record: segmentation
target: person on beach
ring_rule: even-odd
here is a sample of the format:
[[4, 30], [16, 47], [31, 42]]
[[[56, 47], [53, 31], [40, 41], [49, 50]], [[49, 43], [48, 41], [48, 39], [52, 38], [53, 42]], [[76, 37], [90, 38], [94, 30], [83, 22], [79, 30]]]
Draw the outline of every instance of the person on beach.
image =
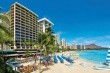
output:
[[35, 64], [38, 59], [38, 55], [36, 53], [35, 58]]

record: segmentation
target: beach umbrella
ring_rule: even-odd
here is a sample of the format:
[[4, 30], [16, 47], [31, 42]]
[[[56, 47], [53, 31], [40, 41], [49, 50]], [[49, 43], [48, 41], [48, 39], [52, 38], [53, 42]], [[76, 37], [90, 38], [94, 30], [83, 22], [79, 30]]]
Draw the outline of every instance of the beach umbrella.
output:
[[106, 59], [106, 63], [109, 63], [110, 65], [110, 49], [109, 47]]

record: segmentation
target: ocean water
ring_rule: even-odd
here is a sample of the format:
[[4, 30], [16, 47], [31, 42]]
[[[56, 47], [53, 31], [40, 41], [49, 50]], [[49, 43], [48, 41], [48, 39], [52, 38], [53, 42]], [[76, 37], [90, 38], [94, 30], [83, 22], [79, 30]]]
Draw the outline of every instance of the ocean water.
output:
[[101, 62], [102, 63], [106, 61], [106, 58], [108, 50], [84, 50], [85, 51], [72, 52], [74, 53], [78, 53], [80, 56], [79, 57], [85, 60], [92, 61], [90, 62], [100, 63]]

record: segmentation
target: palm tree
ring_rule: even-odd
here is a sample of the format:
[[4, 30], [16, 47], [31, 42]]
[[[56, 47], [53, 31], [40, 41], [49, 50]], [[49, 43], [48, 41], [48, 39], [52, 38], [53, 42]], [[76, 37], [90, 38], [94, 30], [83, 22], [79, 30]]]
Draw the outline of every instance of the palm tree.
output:
[[10, 29], [9, 28], [10, 21], [9, 20], [7, 16], [5, 15], [0, 15], [0, 20], [2, 20], [2, 22], [0, 24], [0, 35], [1, 33], [0, 38], [0, 42], [2, 50], [3, 48], [3, 44], [8, 43], [10, 43], [10, 41], [13, 41], [13, 35]]
[[39, 33], [38, 36], [37, 40], [37, 44], [39, 44], [39, 48], [43, 49], [43, 45], [45, 45], [46, 41], [46, 33]]
[[[44, 55], [45, 58], [48, 54], [55, 52], [54, 51], [54, 49], [53, 49], [55, 45], [55, 36], [54, 38], [53, 33], [50, 23], [47, 29], [46, 27], [46, 32], [44, 33], [39, 33], [38, 36], [37, 40], [37, 44], [39, 47], [41, 51], [41, 53], [45, 54]], [[43, 49], [43, 52], [42, 51]], [[40, 69], [40, 66], [39, 67]]]
[[25, 47], [26, 50], [26, 48], [27, 42], [25, 38], [23, 40], [22, 38], [22, 42], [21, 45], [22, 43]]
[[[44, 33], [38, 33], [37, 43], [36, 43], [38, 47], [38, 48], [40, 51], [40, 56], [41, 58], [42, 50], [46, 50], [43, 48], [45, 47], [46, 39], [46, 34]], [[39, 69], [39, 73], [40, 73], [40, 69], [41, 65], [40, 67], [41, 61], [40, 59]]]
[[[2, 55], [1, 53], [0, 57], [2, 60], [2, 64], [4, 65], [1, 65], [1, 68], [0, 73], [2, 73], [6, 72], [7, 73], [12, 73], [12, 68], [10, 67], [6, 64], [5, 65], [5, 60], [3, 56], [3, 48], [4, 46], [2, 45], [7, 44], [13, 44], [13, 35], [10, 29], [9, 30], [9, 25], [10, 23], [9, 18], [5, 15], [0, 14], [0, 20], [3, 22], [0, 22], [0, 43], [2, 51]], [[15, 73], [14, 71], [13, 73]], [[0, 62], [1, 62], [1, 61], [0, 60]], [[2, 71], [3, 72], [1, 72], [1, 71]], [[16, 73], [17, 73], [17, 72], [16, 71]]]
[[47, 54], [51, 53], [53, 51], [54, 53], [53, 47], [54, 49], [55, 43], [55, 36], [52, 34], [54, 33], [52, 29], [50, 23], [47, 29], [46, 28], [47, 39], [46, 46]]
[[31, 39], [30, 40], [30, 46], [32, 50], [33, 48], [34, 44], [35, 46], [35, 41]]
[[29, 49], [26, 49], [25, 54], [26, 58], [30, 56]]

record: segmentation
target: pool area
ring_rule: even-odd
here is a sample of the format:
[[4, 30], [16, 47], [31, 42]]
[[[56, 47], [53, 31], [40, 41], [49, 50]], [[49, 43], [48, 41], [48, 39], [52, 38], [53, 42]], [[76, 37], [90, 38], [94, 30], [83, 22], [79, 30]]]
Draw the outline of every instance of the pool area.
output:
[[22, 61], [20, 60], [16, 60], [18, 59], [14, 60], [11, 60], [6, 63], [13, 68], [14, 71], [15, 67], [19, 67], [22, 66], [18, 64]]

